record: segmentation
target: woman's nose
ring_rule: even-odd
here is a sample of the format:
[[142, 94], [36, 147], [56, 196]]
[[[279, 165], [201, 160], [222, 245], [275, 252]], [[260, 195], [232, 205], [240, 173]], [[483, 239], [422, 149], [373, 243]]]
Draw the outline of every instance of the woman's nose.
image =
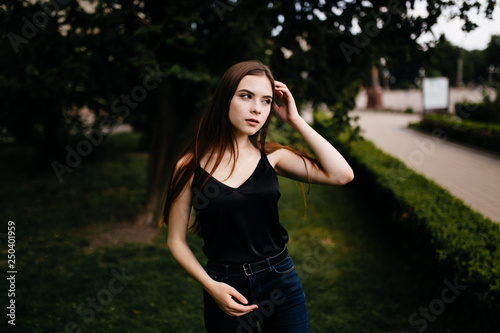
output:
[[254, 103], [254, 105], [252, 107], [252, 113], [259, 114], [261, 114], [262, 110], [262, 106], [258, 103]]

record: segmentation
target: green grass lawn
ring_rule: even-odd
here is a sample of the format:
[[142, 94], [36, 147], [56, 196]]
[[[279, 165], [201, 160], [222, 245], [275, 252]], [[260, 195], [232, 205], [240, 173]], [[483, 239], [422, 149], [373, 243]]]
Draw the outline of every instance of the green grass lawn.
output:
[[[6, 221], [16, 221], [16, 327], [9, 326], [7, 332], [121, 332], [203, 332], [202, 289], [174, 261], [165, 245], [166, 235], [164, 231], [152, 244], [126, 243], [118, 246], [102, 247], [90, 252], [86, 250], [96, 235], [87, 231], [98, 225], [131, 220], [144, 203], [147, 155], [135, 149], [140, 137], [135, 134], [118, 134], [107, 139], [99, 161], [85, 161], [60, 183], [53, 173], [34, 173], [30, 158], [35, 152], [28, 147], [0, 145], [0, 156], [5, 163], [1, 165], [1, 209], [4, 221], [2, 233], [6, 233]], [[409, 325], [409, 317], [421, 307], [428, 307], [430, 301], [439, 297], [444, 285], [430, 273], [414, 266], [408, 259], [410, 253], [363, 193], [363, 185], [354, 183], [343, 187], [312, 186], [307, 197], [307, 211], [304, 219], [300, 191], [296, 183], [286, 179], [280, 179], [282, 197], [280, 201], [281, 218], [290, 235], [289, 249], [305, 290], [312, 332], [417, 332], [427, 323], [425, 332], [473, 332], [474, 324], [455, 314], [460, 302], [448, 305], [440, 315], [428, 320], [416, 316], [419, 324]], [[199, 238], [190, 235], [189, 241], [195, 254], [204, 262]], [[0, 239], [2, 259], [7, 257], [5, 241]], [[0, 283], [1, 293], [7, 290], [6, 278]], [[2, 309], [8, 305], [2, 297]], [[7, 320], [4, 314], [2, 328]]]

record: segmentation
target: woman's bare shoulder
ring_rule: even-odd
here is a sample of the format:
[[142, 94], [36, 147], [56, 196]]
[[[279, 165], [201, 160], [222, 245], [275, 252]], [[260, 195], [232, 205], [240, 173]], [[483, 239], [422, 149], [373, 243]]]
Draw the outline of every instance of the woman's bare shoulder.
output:
[[273, 167], [274, 168], [283, 155], [287, 150], [285, 147], [279, 144], [273, 142], [269, 142], [267, 143], [270, 149], [266, 149], [266, 155], [268, 160]]
[[[189, 153], [183, 155], [179, 157], [179, 158], [175, 165], [174, 170], [173, 177], [179, 177], [182, 173], [184, 168], [190, 161], [193, 157], [193, 155], [190, 151]], [[194, 175], [195, 174], [191, 175], [186, 185], [188, 185], [185, 187], [189, 188], [191, 187]]]

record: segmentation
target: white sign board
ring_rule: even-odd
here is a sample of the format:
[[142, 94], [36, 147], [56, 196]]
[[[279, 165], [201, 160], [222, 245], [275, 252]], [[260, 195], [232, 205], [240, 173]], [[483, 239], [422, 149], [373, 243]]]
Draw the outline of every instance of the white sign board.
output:
[[423, 78], [423, 106], [424, 110], [437, 109], [444, 109], [448, 110], [449, 102], [449, 82], [448, 78], [444, 77], [437, 78]]

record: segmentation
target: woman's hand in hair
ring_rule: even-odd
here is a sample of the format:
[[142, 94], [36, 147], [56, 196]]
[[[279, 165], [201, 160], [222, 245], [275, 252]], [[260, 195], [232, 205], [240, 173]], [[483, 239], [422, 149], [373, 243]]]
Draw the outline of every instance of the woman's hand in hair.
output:
[[[234, 288], [227, 284], [222, 282], [215, 282], [214, 285], [209, 290], [207, 289], [209, 293], [213, 298], [221, 309], [227, 314], [231, 316], [241, 316], [246, 314], [258, 308], [257, 304], [247, 305], [242, 304], [249, 304], [245, 297]], [[236, 302], [235, 299], [240, 302], [241, 303]]]
[[291, 151], [286, 149], [280, 149], [268, 155], [269, 160], [273, 163], [277, 174], [286, 177], [303, 182], [310, 182], [319, 184], [338, 185], [349, 183], [355, 177], [352, 169], [342, 155], [324, 138], [302, 119], [298, 113], [296, 105], [292, 95], [286, 86], [279, 81], [275, 81], [275, 96], [282, 103], [279, 107], [274, 103], [273, 108], [280, 118], [285, 122], [291, 125], [303, 138], [317, 157], [316, 162], [306, 159]]
[[285, 123], [292, 124], [298, 119], [300, 118], [294, 99], [290, 91], [284, 83], [275, 80], [275, 96], [280, 102], [280, 107], [273, 101], [273, 109], [276, 113]]

